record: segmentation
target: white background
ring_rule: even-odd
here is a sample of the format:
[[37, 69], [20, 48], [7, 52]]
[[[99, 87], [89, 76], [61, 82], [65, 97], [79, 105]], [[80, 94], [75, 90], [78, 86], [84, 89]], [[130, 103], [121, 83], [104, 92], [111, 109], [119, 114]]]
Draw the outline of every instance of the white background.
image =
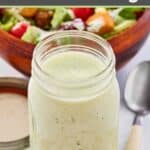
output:
[[[150, 35], [149, 37], [144, 45], [141, 49], [141, 50], [125, 67], [118, 71], [117, 76], [120, 84], [121, 92], [121, 98], [120, 123], [120, 150], [124, 150], [124, 146], [126, 142], [129, 132], [131, 128], [131, 124], [132, 124], [134, 118], [134, 114], [130, 112], [124, 107], [123, 100], [123, 91], [126, 79], [127, 76], [130, 71], [135, 65], [144, 60], [150, 60]], [[146, 117], [144, 120], [143, 125], [143, 143], [144, 147], [143, 150], [150, 150], [150, 117]], [[0, 76], [10, 76], [21, 77], [25, 77], [22, 75], [7, 64], [1, 59], [0, 60]]]

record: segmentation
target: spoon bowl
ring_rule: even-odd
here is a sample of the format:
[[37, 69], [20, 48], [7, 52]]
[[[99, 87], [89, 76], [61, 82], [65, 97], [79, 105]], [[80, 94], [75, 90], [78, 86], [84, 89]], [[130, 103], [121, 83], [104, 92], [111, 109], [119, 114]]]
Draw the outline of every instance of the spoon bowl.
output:
[[126, 84], [125, 91], [125, 97], [126, 103], [129, 109], [134, 112], [140, 115], [146, 115], [150, 113], [150, 61], [145, 61], [136, 66], [136, 67], [130, 74]]

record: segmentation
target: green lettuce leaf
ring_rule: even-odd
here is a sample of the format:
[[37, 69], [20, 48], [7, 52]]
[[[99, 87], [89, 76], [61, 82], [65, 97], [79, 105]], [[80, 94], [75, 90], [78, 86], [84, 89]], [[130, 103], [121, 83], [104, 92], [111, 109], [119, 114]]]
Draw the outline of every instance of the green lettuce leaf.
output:
[[139, 7], [137, 8], [124, 8], [119, 14], [120, 16], [126, 19], [136, 19], [137, 16], [136, 15], [137, 11], [138, 12], [144, 11], [144, 8]]

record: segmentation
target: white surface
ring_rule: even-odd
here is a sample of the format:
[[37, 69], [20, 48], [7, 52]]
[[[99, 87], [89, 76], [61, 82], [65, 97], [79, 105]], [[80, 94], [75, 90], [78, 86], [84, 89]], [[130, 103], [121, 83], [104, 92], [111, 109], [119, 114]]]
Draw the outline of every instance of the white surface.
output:
[[[132, 124], [134, 118], [134, 114], [130, 112], [124, 107], [123, 100], [123, 91], [126, 78], [129, 72], [135, 65], [144, 60], [150, 60], [150, 35], [149, 37], [139, 53], [123, 68], [117, 73], [117, 76], [120, 84], [121, 90], [121, 102], [120, 119], [120, 146], [119, 150], [124, 150], [124, 146], [126, 142], [129, 132], [131, 128], [131, 124]], [[146, 117], [144, 120], [143, 127], [143, 143], [144, 147], [143, 150], [150, 150], [150, 141], [149, 143], [150, 135], [150, 117]], [[2, 60], [0, 58], [0, 77], [5, 76], [23, 77], [25, 77], [16, 71]]]

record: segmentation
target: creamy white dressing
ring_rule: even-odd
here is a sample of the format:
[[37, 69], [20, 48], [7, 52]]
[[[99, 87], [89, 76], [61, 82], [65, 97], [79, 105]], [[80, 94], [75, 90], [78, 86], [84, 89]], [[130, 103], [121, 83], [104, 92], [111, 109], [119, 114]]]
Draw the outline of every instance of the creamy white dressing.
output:
[[25, 137], [28, 136], [29, 132], [28, 121], [28, 114], [27, 109], [28, 111], [27, 105], [27, 101], [26, 97], [18, 94], [10, 93], [1, 93], [0, 96], [0, 142], [5, 142], [17, 140]]
[[105, 69], [105, 64], [101, 61], [100, 61], [98, 57], [81, 52], [78, 52], [73, 51], [69, 52], [66, 52], [60, 53], [56, 55], [51, 56], [49, 60], [49, 58], [43, 63], [42, 67], [45, 72], [56, 79], [70, 82], [73, 81], [81, 81], [89, 78], [96, 75], [101, 72]]
[[[88, 96], [84, 96], [84, 99], [77, 99], [73, 101], [70, 99], [65, 100], [59, 96], [61, 90], [57, 90], [58, 96], [54, 98], [50, 94], [46, 93], [44, 89], [39, 85], [33, 77], [31, 78], [29, 86], [29, 101], [30, 121], [31, 149], [34, 150], [118, 150], [118, 122], [119, 100], [119, 95], [118, 84], [114, 75], [113, 78], [109, 85], [102, 91], [99, 91], [99, 95], [95, 95], [91, 98]], [[80, 52], [64, 52], [48, 57], [42, 65], [42, 69], [52, 77], [56, 77], [54, 78], [57, 79], [70, 82], [75, 81], [81, 81], [89, 78], [103, 71], [105, 67], [104, 62], [99, 58], [93, 55]], [[104, 84], [105, 80], [98, 84]], [[87, 90], [87, 95], [91, 92]], [[82, 91], [77, 94], [82, 94]]]

